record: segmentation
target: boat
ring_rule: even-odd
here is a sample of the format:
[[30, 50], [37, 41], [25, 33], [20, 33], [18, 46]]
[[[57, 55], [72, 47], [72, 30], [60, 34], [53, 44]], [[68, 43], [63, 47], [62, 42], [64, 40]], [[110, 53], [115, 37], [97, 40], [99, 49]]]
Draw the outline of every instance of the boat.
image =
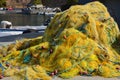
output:
[[11, 28], [13, 29], [8, 28], [4, 29], [6, 28], [0, 28], [0, 37], [9, 36], [14, 35], [18, 35], [26, 33], [35, 32], [40, 32], [41, 33], [42, 32], [43, 34], [47, 26], [42, 25], [40, 26], [18, 26]]
[[26, 8], [23, 8], [22, 10], [22, 14], [38, 14], [39, 11], [44, 9], [44, 6], [42, 5], [33, 5]]
[[43, 15], [54, 16], [56, 13], [61, 12], [61, 9], [56, 7], [57, 8], [51, 8], [47, 7], [49, 8], [44, 8], [38, 12], [38, 15]]
[[38, 12], [38, 15], [42, 15], [53, 16], [57, 13], [55, 12]]
[[6, 21], [1, 21], [0, 28], [12, 28], [12, 22]]

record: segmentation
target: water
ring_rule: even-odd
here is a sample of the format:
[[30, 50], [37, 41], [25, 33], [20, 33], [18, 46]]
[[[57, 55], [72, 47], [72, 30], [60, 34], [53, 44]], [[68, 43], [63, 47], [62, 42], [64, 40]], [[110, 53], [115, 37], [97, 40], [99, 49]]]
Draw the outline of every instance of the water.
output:
[[0, 23], [2, 20], [6, 20], [12, 22], [13, 26], [38, 26], [42, 25], [45, 21], [46, 20], [49, 18], [50, 18], [50, 16], [38, 15], [30, 15], [16, 14], [0, 14]]

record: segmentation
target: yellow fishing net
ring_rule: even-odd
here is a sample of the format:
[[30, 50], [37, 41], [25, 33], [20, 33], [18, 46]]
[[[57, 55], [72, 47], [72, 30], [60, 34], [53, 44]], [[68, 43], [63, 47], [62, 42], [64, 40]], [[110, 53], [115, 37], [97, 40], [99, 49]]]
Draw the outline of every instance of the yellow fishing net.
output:
[[39, 79], [48, 80], [52, 79], [53, 76], [58, 76], [64, 78], [70, 78], [79, 75], [93, 76], [97, 75], [105, 77], [113, 77], [120, 76], [120, 39], [119, 30], [117, 24], [109, 14], [105, 6], [102, 4], [98, 2], [92, 2], [85, 5], [79, 5], [73, 6], [69, 9], [63, 12], [56, 14], [48, 26], [43, 37], [40, 37], [32, 39], [26, 39], [19, 41], [18, 40], [15, 44], [11, 44], [7, 46], [3, 46], [0, 51], [0, 74], [4, 75], [5, 76], [11, 76], [16, 80], [22, 80], [20, 79], [29, 80], [34, 80]]

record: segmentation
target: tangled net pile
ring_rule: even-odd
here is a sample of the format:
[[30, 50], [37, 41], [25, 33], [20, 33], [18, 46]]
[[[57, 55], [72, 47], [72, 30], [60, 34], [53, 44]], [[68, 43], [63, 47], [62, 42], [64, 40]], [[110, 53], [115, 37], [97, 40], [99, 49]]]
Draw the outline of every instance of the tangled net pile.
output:
[[15, 44], [11, 44], [7, 46], [3, 46], [0, 51], [0, 74], [4, 75], [5, 76], [11, 76], [16, 80], [22, 80], [20, 79], [29, 80], [34, 80], [38, 79], [49, 80], [53, 78], [50, 76], [56, 76], [54, 75], [64, 78], [70, 78], [79, 75], [93, 76], [97, 75], [105, 77], [113, 77], [120, 76], [120, 39], [119, 30], [117, 24], [109, 14], [105, 6], [102, 4], [98, 2], [92, 2], [85, 5], [79, 5], [73, 6], [69, 9], [63, 12], [56, 14], [47, 28], [44, 35], [40, 37], [32, 39], [26, 39], [19, 41], [18, 40]]

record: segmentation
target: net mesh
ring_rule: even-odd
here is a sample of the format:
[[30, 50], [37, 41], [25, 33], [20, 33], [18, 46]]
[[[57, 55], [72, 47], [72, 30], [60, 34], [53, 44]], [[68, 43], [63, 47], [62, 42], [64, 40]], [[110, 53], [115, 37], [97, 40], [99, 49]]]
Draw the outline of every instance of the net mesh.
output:
[[7, 46], [3, 46], [0, 51], [0, 74], [2, 74], [5, 76], [12, 76], [16, 80], [24, 79], [29, 80], [41, 79], [45, 80], [49, 80], [53, 79], [51, 77], [55, 75], [64, 78], [70, 78], [79, 75], [93, 76], [97, 75], [105, 77], [113, 77], [120, 76], [120, 45], [120, 39], [119, 30], [117, 24], [109, 14], [105, 6], [102, 4], [98, 2], [92, 2], [85, 5], [79, 5], [73, 6], [69, 9], [63, 12], [56, 14], [45, 31], [45, 34], [41, 37], [36, 38], [32, 39], [26, 39], [19, 41], [18, 40], [15, 44], [11, 44]]

